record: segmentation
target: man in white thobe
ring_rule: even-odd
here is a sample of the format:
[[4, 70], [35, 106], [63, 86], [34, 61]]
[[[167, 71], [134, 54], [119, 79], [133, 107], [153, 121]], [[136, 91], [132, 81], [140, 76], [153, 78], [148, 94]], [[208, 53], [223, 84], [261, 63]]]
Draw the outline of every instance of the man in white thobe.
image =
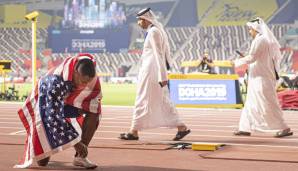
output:
[[253, 38], [250, 50], [248, 55], [235, 60], [234, 63], [235, 67], [247, 64], [249, 65], [248, 85], [247, 96], [244, 108], [241, 114], [238, 130], [233, 134], [236, 135], [250, 136], [252, 131], [269, 132], [274, 132], [276, 137], [280, 137], [289, 136], [293, 134], [283, 119], [283, 114], [277, 98], [276, 88], [276, 79], [278, 79], [278, 71], [281, 57], [280, 46], [275, 37], [268, 27], [261, 18], [257, 18], [247, 23], [249, 29], [249, 33]]
[[167, 64], [171, 64], [169, 44], [167, 35], [161, 23], [157, 21], [157, 19], [149, 7], [140, 11], [137, 15], [138, 21], [138, 25], [142, 28], [147, 30], [145, 38], [143, 50], [141, 58], [141, 65], [138, 77], [137, 94], [131, 127], [129, 133], [120, 134], [120, 139], [127, 140], [139, 140], [138, 131], [146, 129], [161, 127], [177, 128], [179, 130], [173, 140], [179, 140], [191, 132], [180, 119], [174, 104], [171, 102], [169, 94], [167, 72]]

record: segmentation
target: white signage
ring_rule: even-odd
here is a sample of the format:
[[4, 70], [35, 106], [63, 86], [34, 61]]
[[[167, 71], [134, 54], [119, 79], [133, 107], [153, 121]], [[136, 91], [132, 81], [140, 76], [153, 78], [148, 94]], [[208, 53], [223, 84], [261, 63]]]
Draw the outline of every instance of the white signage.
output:
[[225, 84], [179, 84], [178, 87], [178, 92], [179, 94], [178, 99], [181, 100], [223, 100], [227, 100], [227, 88]]
[[83, 51], [90, 50], [102, 50], [106, 48], [106, 44], [104, 39], [72, 39], [72, 50], [78, 51], [83, 50]]

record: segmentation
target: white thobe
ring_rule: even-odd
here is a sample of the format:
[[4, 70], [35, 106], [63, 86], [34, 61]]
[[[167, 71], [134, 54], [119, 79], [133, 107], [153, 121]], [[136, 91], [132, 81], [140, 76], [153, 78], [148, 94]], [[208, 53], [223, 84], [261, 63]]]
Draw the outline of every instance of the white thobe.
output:
[[147, 29], [148, 33], [145, 40], [143, 50], [141, 57], [141, 65], [138, 77], [137, 89], [137, 93], [131, 128], [131, 130], [138, 130], [154, 128], [161, 127], [167, 127], [172, 128], [184, 125], [179, 118], [177, 111], [174, 105], [170, 99], [169, 90], [167, 86], [161, 87], [159, 84], [159, 82], [167, 80], [167, 72], [165, 63], [167, 50], [165, 47], [166, 40], [162, 37], [160, 30], [154, 26]]
[[276, 83], [274, 67], [273, 58], [270, 51], [270, 46], [268, 42], [263, 35], [258, 34], [253, 41], [248, 55], [235, 61], [235, 67], [245, 64], [249, 64], [248, 87], [247, 95], [245, 104], [241, 114], [239, 125], [239, 131], [244, 131], [249, 132], [254, 131], [269, 132], [273, 132], [283, 130], [289, 127], [284, 121], [282, 116], [283, 114], [279, 104], [275, 87]]

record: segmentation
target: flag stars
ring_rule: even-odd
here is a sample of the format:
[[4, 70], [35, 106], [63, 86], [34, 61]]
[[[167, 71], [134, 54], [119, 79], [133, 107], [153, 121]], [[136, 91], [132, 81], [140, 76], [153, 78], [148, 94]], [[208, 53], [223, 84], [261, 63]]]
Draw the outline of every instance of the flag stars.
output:
[[54, 94], [56, 93], [56, 92], [54, 88], [51, 92]]

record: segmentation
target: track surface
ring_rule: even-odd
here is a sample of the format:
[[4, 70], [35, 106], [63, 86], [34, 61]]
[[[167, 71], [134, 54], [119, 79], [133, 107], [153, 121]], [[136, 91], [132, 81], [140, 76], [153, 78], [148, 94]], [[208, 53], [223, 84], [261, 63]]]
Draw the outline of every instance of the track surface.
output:
[[[277, 171], [284, 170], [298, 170], [298, 126], [298, 111], [284, 111], [284, 115], [285, 119], [294, 132], [294, 136], [285, 138], [274, 138], [272, 133], [256, 133], [249, 137], [236, 137], [231, 134], [237, 127], [238, 122], [241, 110], [225, 109], [178, 109], [181, 116], [184, 121], [192, 131], [182, 142], [203, 142], [222, 143], [227, 145], [223, 148], [214, 152], [200, 151], [192, 151], [191, 149], [181, 150], [174, 149], [166, 150], [175, 134], [177, 130], [163, 128], [148, 130], [140, 132], [140, 141], [122, 141], [117, 138], [119, 134], [125, 132], [129, 129], [132, 111], [132, 107], [123, 107], [103, 106], [103, 113], [100, 125], [91, 144], [88, 159], [99, 164], [99, 167], [95, 170], [106, 171], [166, 171], [199, 170], [263, 170]], [[0, 103], [0, 170], [6, 171], [13, 170], [13, 165], [17, 163], [23, 153], [25, 137], [23, 127], [17, 115], [16, 111], [22, 105], [15, 103]], [[82, 168], [74, 167], [71, 163], [73, 158], [74, 150], [69, 149], [52, 157], [48, 167], [38, 167], [34, 166], [28, 170], [79, 170]]]

